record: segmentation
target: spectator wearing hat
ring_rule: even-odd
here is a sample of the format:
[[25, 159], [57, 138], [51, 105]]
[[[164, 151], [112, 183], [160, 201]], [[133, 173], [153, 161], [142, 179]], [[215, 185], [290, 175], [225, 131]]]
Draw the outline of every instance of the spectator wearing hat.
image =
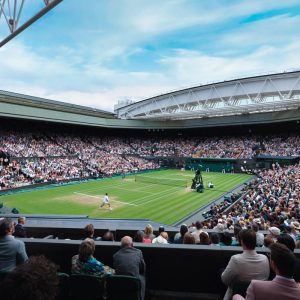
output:
[[243, 253], [232, 256], [226, 268], [221, 276], [222, 281], [228, 288], [224, 297], [224, 300], [230, 300], [232, 297], [232, 287], [236, 281], [251, 281], [252, 279], [267, 280], [269, 276], [270, 271], [268, 258], [264, 255], [256, 253], [255, 249], [256, 243], [256, 234], [253, 230], [249, 229], [245, 229], [240, 232], [239, 236], [241, 245], [243, 249]]
[[275, 227], [270, 227], [269, 229], [270, 235], [269, 235], [273, 240], [275, 242], [277, 241], [277, 237], [280, 235], [280, 231], [279, 228]]

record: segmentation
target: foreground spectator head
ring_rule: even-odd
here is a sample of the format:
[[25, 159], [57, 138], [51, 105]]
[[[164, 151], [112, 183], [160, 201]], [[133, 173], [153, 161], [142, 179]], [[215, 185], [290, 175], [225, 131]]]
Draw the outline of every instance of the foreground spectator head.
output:
[[293, 252], [295, 248], [295, 242], [293, 238], [288, 234], [282, 234], [280, 235], [279, 235], [277, 239], [277, 243], [283, 244], [284, 245]]
[[79, 260], [83, 262], [85, 262], [91, 257], [92, 257], [95, 251], [95, 243], [93, 239], [87, 238], [80, 244], [79, 249]]
[[228, 232], [222, 232], [224, 233], [220, 233], [220, 241], [221, 245], [227, 246], [231, 246], [232, 244], [232, 238], [230, 233]]
[[3, 218], [0, 222], [0, 237], [2, 237], [6, 235], [12, 235], [14, 232], [14, 222], [9, 218]]
[[114, 236], [112, 232], [110, 231], [108, 231], [103, 234], [105, 235], [103, 235], [101, 240], [104, 241], [114, 241]]
[[145, 228], [144, 232], [146, 236], [149, 236], [153, 234], [153, 228], [151, 224], [148, 224]]
[[165, 231], [164, 226], [159, 226], [159, 231], [158, 229], [159, 235], [160, 233]]
[[217, 245], [219, 244], [220, 240], [219, 234], [217, 233], [211, 233], [210, 237], [211, 241], [212, 244]]
[[18, 224], [20, 224], [24, 225], [26, 222], [26, 217], [21, 216], [21, 217], [18, 218]]
[[89, 224], [85, 226], [84, 229], [84, 234], [86, 238], [93, 238], [94, 234], [94, 228], [93, 224]]
[[272, 268], [277, 275], [279, 275], [290, 278], [293, 276], [294, 266], [296, 262], [296, 260], [295, 256], [292, 251], [285, 246], [285, 245], [279, 243], [275, 243], [270, 246], [271, 253], [270, 258], [270, 263]]
[[195, 238], [191, 233], [187, 232], [187, 234], [186, 232], [183, 238], [183, 244], [195, 244]]
[[277, 238], [280, 234], [280, 229], [276, 227], [270, 227], [269, 230], [271, 234], [274, 238]]
[[202, 227], [202, 225], [200, 221], [196, 221], [195, 226], [197, 230], [200, 230]]
[[207, 232], [201, 232], [200, 235], [200, 244], [203, 245], [210, 245], [211, 241], [210, 243], [210, 239], [209, 236]]
[[182, 236], [186, 235], [184, 234], [188, 232], [188, 228], [186, 224], [182, 224], [180, 228], [180, 232], [181, 236]]
[[142, 243], [144, 238], [144, 232], [140, 230], [138, 230], [135, 235], [134, 238], [134, 242], [138, 242]]
[[256, 246], [256, 234], [254, 230], [250, 229], [242, 229], [239, 234], [240, 242], [243, 248], [247, 250], [254, 250]]
[[48, 260], [43, 256], [32, 256], [27, 262], [19, 266], [5, 278], [1, 285], [1, 299], [18, 300], [54, 300], [58, 290], [59, 279], [56, 273], [57, 271], [57, 266]]
[[274, 242], [273, 238], [271, 236], [267, 236], [264, 238], [264, 242], [263, 245], [268, 248], [270, 247], [270, 244], [271, 246]]
[[124, 236], [121, 240], [121, 246], [122, 248], [129, 247], [133, 247], [133, 241], [131, 237], [129, 236]]
[[166, 232], [162, 232], [160, 235], [166, 240], [168, 241], [169, 237], [168, 238], [168, 233]]

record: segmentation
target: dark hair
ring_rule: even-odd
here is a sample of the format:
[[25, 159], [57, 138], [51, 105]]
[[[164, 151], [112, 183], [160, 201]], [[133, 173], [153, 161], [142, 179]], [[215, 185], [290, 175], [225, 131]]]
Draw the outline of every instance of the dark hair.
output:
[[255, 223], [252, 224], [252, 229], [256, 232], [258, 232], [259, 228], [259, 226]]
[[295, 242], [293, 238], [288, 234], [282, 234], [278, 236], [277, 241], [278, 243], [283, 244], [293, 252], [295, 248]]
[[0, 221], [0, 235], [1, 237], [6, 235], [7, 234], [9, 230], [11, 230], [14, 225], [14, 221], [13, 223], [12, 219], [8, 218], [4, 218], [4, 219]]
[[231, 246], [232, 244], [232, 238], [230, 233], [228, 232], [224, 232], [220, 234], [220, 242], [227, 246]]
[[160, 233], [165, 231], [164, 226], [159, 226], [159, 230], [158, 228], [159, 235]]
[[114, 236], [112, 232], [108, 230], [108, 231], [103, 234], [105, 235], [103, 235], [101, 240], [104, 241], [114, 241]]
[[83, 262], [85, 262], [94, 254], [95, 248], [95, 243], [93, 239], [87, 238], [80, 244], [79, 249], [79, 260]]
[[200, 244], [203, 245], [210, 245], [211, 242], [210, 241], [209, 235], [205, 232], [201, 232], [199, 236], [200, 240]]
[[195, 226], [199, 231], [202, 227], [202, 225], [200, 221], [196, 221]]
[[187, 225], [183, 224], [184, 225], [181, 225], [180, 229], [180, 233], [182, 237], [183, 237], [186, 232], [188, 232], [188, 228]]
[[280, 275], [287, 277], [291, 277], [293, 276], [294, 266], [296, 262], [296, 258], [292, 251], [289, 249], [284, 245], [280, 243], [275, 243], [271, 245], [270, 246], [271, 254], [270, 258], [274, 263], [278, 269]]
[[256, 234], [254, 230], [250, 229], [244, 229], [240, 231], [239, 236], [240, 240], [246, 248], [250, 250], [254, 250], [256, 246]]
[[195, 238], [191, 233], [187, 232], [186, 232], [183, 238], [183, 244], [195, 244]]
[[57, 266], [43, 256], [31, 256], [28, 261], [21, 265], [17, 266], [15, 270], [7, 275], [0, 286], [1, 292], [1, 299], [20, 300], [54, 300], [58, 291], [59, 280], [57, 274]]
[[84, 229], [84, 234], [86, 238], [92, 238], [94, 234], [94, 228], [93, 224], [89, 224], [85, 226]]
[[274, 242], [271, 236], [266, 236], [264, 239], [264, 243], [263, 243], [265, 247], [269, 248]]
[[212, 243], [215, 244], [219, 244], [220, 240], [220, 238], [218, 233], [211, 233], [210, 238]]
[[144, 232], [140, 230], [138, 230], [135, 235], [133, 240], [135, 241], [133, 242], [141, 242], [142, 244], [144, 237]]

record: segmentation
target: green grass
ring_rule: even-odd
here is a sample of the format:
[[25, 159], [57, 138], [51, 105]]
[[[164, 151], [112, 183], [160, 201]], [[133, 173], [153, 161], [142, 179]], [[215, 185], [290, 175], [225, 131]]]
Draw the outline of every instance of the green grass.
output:
[[[7, 195], [0, 198], [4, 205], [11, 208], [15, 207], [23, 214], [54, 214], [87, 215], [91, 217], [110, 218], [147, 219], [167, 224], [172, 224], [220, 196], [235, 187], [248, 180], [251, 176], [242, 174], [203, 173], [203, 178], [205, 187], [208, 181], [212, 181], [215, 185], [215, 189], [205, 189], [204, 193], [198, 193], [188, 188], [156, 184], [144, 183], [134, 180], [134, 176], [129, 176], [125, 179], [117, 178], [93, 181], [45, 189]], [[171, 170], [160, 171], [147, 173], [146, 176], [150, 176], [162, 181], [166, 178], [171, 179], [186, 179], [189, 184], [194, 176], [194, 172], [189, 171]], [[111, 212], [106, 208], [99, 208], [105, 193], [109, 195], [113, 209]]]

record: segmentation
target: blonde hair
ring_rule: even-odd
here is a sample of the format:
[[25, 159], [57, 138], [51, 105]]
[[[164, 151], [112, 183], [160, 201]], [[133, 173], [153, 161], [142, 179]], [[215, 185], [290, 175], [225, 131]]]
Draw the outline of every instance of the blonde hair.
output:
[[153, 234], [153, 228], [151, 224], [148, 224], [145, 228], [144, 232], [146, 236], [151, 236], [149, 235]]

